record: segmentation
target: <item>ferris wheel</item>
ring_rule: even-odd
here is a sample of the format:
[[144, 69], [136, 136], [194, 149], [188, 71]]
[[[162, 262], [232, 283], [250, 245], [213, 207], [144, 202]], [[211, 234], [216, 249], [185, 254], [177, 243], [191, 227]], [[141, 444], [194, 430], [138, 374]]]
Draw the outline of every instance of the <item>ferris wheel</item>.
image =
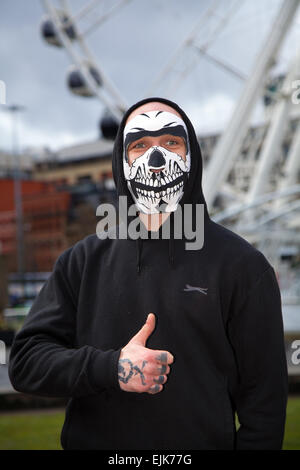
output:
[[[72, 10], [74, 3], [63, 0], [41, 0], [45, 13], [41, 23], [41, 34], [45, 41], [54, 47], [64, 48], [70, 58], [71, 64], [67, 72], [67, 83], [70, 91], [76, 95], [96, 98], [105, 106], [106, 110], [101, 120], [101, 130], [104, 138], [114, 138], [120, 119], [127, 108], [128, 104], [118, 89], [95, 56], [89, 43], [90, 35], [95, 34], [102, 25], [115, 15], [122, 13], [128, 4], [136, 0], [92, 0], [88, 2], [82, 1], [80, 9], [76, 12]], [[209, 5], [199, 16], [181, 43], [177, 45], [172, 56], [168, 62], [148, 86], [144, 93], [144, 97], [157, 95], [160, 90], [167, 89], [174, 94], [186, 77], [196, 65], [200, 57], [204, 57], [230, 73], [239, 76], [239, 72], [224, 61], [216, 58], [209, 52], [209, 48], [214, 42], [242, 3], [238, 0], [228, 0], [225, 12], [220, 10], [223, 0], [212, 0]], [[204, 40], [198, 37], [204, 24], [208, 23], [213, 17], [214, 23]]]
[[[261, 48], [251, 73], [247, 77], [224, 58], [216, 57], [212, 52], [212, 46], [218, 39], [243, 3], [239, 0], [211, 0], [204, 11], [202, 10], [181, 42], [177, 44], [169, 60], [147, 86], [143, 97], [163, 95], [166, 89], [174, 95], [196, 66], [199, 58], [204, 59], [243, 82], [244, 88], [227, 127], [220, 137], [204, 172], [204, 192], [209, 206], [215, 210], [216, 221], [233, 220], [248, 226], [250, 234], [255, 234], [256, 240], [265, 238], [264, 229], [269, 230], [270, 223], [279, 220], [285, 224], [286, 216], [299, 209], [299, 201], [293, 201], [300, 193], [297, 177], [300, 167], [300, 123], [294, 135], [291, 146], [275, 187], [270, 194], [268, 182], [272, 169], [278, 160], [277, 148], [281, 145], [284, 137], [285, 127], [290, 111], [290, 83], [299, 77], [298, 57], [294, 58], [288, 66], [285, 76], [272, 78], [270, 71], [277, 58], [279, 49], [290, 28], [299, 5], [299, 0], [286, 0], [282, 1], [268, 36]], [[119, 122], [128, 106], [127, 102], [93, 53], [90, 44], [90, 35], [94, 33], [113, 16], [121, 14], [128, 5], [136, 0], [95, 0], [79, 2], [82, 8], [74, 12], [74, 3], [63, 0], [41, 0], [46, 13], [41, 23], [41, 33], [43, 38], [54, 47], [65, 49], [71, 62], [67, 75], [67, 83], [71, 92], [84, 98], [91, 97], [99, 100], [106, 110], [101, 119], [101, 130], [104, 138], [114, 139]], [[244, 192], [230, 182], [230, 175], [242, 153], [242, 146], [250, 127], [250, 117], [256, 102], [262, 98], [271, 105], [269, 119], [262, 135], [251, 140], [248, 154], [242, 163], [248, 165], [248, 174], [249, 184]], [[201, 38], [201, 32], [207, 24], [211, 26], [205, 36]], [[217, 198], [227, 202], [219, 207], [214, 205]], [[248, 218], [248, 210], [252, 210], [252, 219]]]
[[48, 0], [41, 0], [46, 13], [41, 22], [41, 34], [47, 43], [58, 48], [64, 48], [71, 60], [71, 64], [67, 73], [67, 82], [70, 92], [83, 97], [94, 97], [100, 100], [107, 110], [101, 120], [101, 129], [105, 138], [113, 138], [120, 120], [127, 106], [125, 101], [116, 87], [94, 56], [88, 44], [88, 37], [92, 33], [127, 4], [132, 0], [114, 0], [107, 2], [100, 0], [93, 0], [89, 2], [82, 2], [82, 6], [79, 11], [73, 12], [67, 0], [56, 2]]

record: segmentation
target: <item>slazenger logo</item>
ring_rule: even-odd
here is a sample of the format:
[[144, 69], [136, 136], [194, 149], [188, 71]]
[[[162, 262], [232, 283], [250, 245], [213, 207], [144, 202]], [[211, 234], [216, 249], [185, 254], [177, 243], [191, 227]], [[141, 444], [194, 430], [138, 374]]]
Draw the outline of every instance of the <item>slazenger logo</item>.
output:
[[4, 81], [0, 80], [0, 105], [5, 105], [6, 103], [6, 86]]
[[188, 284], [186, 284], [184, 291], [186, 292], [197, 291], [205, 295], [207, 295], [208, 288], [204, 288], [191, 286]]

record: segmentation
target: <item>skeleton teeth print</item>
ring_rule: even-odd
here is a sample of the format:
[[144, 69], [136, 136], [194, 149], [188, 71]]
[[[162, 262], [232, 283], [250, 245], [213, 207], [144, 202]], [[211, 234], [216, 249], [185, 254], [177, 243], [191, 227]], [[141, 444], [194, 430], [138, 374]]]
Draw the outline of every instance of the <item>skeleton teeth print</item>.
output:
[[[171, 212], [176, 210], [179, 202], [183, 195], [185, 183], [187, 181], [190, 169], [190, 148], [187, 129], [183, 120], [175, 114], [158, 110], [145, 113], [136, 116], [128, 122], [124, 129], [124, 145], [123, 166], [124, 174], [129, 189], [136, 204], [138, 209], [147, 214], [160, 213], [159, 206], [163, 203], [166, 205], [165, 212]], [[153, 146], [149, 148], [141, 155], [133, 161], [131, 166], [128, 161], [127, 149], [130, 144], [146, 136], [160, 136], [165, 134], [180, 137], [184, 139], [186, 147], [186, 155], [185, 159], [176, 153], [160, 146]], [[159, 166], [155, 166], [149, 164], [150, 158], [154, 151], [159, 157]]]

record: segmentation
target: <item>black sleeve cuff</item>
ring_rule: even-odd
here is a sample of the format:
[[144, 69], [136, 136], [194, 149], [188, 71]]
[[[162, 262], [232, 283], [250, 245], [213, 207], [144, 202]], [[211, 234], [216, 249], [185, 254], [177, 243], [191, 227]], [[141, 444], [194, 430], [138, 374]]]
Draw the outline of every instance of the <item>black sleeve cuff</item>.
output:
[[117, 350], [111, 350], [105, 351], [95, 350], [91, 358], [88, 370], [88, 375], [90, 383], [93, 388], [96, 392], [100, 392], [106, 389], [120, 389], [119, 385], [118, 376], [118, 365], [119, 357], [121, 352], [121, 348]]

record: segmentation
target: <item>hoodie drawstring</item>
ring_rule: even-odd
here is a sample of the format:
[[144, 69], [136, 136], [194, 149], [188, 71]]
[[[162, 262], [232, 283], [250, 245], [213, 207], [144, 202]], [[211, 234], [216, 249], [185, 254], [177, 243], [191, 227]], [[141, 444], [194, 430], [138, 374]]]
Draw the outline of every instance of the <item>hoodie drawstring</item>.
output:
[[169, 241], [169, 260], [171, 267], [174, 267], [174, 242], [172, 238], [170, 238]]
[[142, 240], [143, 239], [139, 238], [136, 240], [137, 256], [137, 269], [138, 275], [141, 271], [141, 264], [142, 246]]
[[[173, 240], [174, 232], [173, 234], [174, 228], [174, 215], [175, 214], [171, 213], [170, 218], [170, 236], [168, 246], [169, 253], [168, 251], [169, 262], [172, 268], [174, 267], [175, 254], [174, 239]], [[142, 265], [141, 260], [142, 256], [142, 252], [143, 242], [142, 238], [137, 238], [136, 243], [137, 263], [136, 261], [137, 273], [140, 274]]]
[[174, 251], [175, 253], [174, 246], [174, 213], [172, 212], [170, 216], [170, 229], [169, 248], [169, 260], [171, 267], [174, 267]]

